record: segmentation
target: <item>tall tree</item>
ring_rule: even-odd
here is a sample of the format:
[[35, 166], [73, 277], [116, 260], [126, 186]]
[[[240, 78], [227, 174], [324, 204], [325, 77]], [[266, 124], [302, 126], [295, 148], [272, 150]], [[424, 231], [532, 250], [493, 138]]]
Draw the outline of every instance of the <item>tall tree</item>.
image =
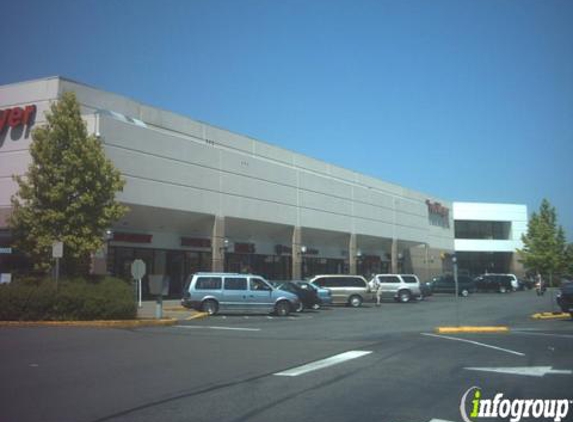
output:
[[13, 212], [8, 222], [13, 233], [15, 246], [29, 255], [38, 271], [48, 271], [51, 265], [51, 244], [57, 240], [64, 242], [64, 257], [62, 261], [62, 271], [68, 275], [83, 275], [89, 273], [90, 255], [102, 247], [105, 230], [128, 210], [116, 201], [115, 194], [123, 188], [124, 184], [119, 172], [106, 157], [99, 139], [92, 135], [88, 135], [86, 126], [81, 117], [79, 105], [74, 92], [65, 92], [46, 114], [47, 123], [34, 130], [30, 150], [32, 161], [24, 177], [14, 176], [20, 190], [12, 197]]
[[527, 233], [522, 236], [524, 247], [518, 252], [526, 269], [530, 271], [538, 272], [547, 278], [551, 278], [555, 274], [559, 274], [565, 270], [566, 260], [566, 245], [565, 234], [563, 228], [557, 225], [557, 216], [555, 208], [551, 205], [547, 199], [543, 199], [538, 213], [533, 213], [529, 222]]
[[573, 277], [573, 243], [569, 243], [566, 248], [565, 259], [566, 257], [565, 270], [567, 276], [572, 277]]

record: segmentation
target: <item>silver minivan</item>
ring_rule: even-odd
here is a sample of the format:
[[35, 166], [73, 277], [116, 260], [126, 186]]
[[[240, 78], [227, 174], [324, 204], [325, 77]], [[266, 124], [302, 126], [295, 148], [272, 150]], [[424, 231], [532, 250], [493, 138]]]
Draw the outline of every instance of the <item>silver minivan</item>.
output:
[[213, 315], [220, 311], [260, 313], [269, 313], [274, 312], [280, 316], [286, 316], [299, 307], [300, 300], [295, 294], [272, 287], [263, 277], [250, 274], [224, 273], [197, 273], [189, 276], [181, 303], [185, 307], [192, 308]]
[[361, 276], [337, 274], [338, 275], [317, 275], [310, 280], [310, 283], [321, 288], [325, 288], [330, 290], [332, 295], [332, 302], [336, 304], [344, 304], [353, 307], [360, 307], [364, 301], [372, 301], [372, 294], [365, 278]]

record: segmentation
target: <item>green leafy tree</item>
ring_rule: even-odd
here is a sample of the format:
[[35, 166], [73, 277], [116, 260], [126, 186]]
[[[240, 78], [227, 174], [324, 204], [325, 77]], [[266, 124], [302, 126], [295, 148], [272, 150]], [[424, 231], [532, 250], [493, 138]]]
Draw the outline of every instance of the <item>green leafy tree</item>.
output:
[[538, 272], [551, 281], [554, 275], [563, 273], [567, 262], [565, 233], [562, 227], [557, 225], [557, 216], [555, 208], [551, 205], [547, 199], [543, 199], [538, 213], [533, 213], [529, 222], [527, 233], [522, 236], [524, 247], [518, 252], [525, 267], [528, 271]]
[[52, 265], [51, 244], [57, 240], [64, 242], [64, 257], [61, 262], [63, 274], [71, 276], [88, 274], [92, 253], [102, 247], [105, 229], [124, 214], [128, 209], [115, 200], [115, 193], [123, 189], [124, 183], [119, 172], [105, 156], [101, 143], [94, 135], [88, 135], [86, 126], [81, 117], [79, 105], [74, 92], [65, 92], [46, 114], [47, 123], [33, 131], [30, 149], [32, 161], [25, 175], [14, 177], [20, 189], [12, 198], [13, 211], [9, 223], [14, 236], [15, 246], [30, 256], [36, 271], [48, 271]]
[[567, 245], [565, 256], [566, 257], [565, 270], [567, 276], [572, 277], [573, 277], [573, 243], [571, 243]]

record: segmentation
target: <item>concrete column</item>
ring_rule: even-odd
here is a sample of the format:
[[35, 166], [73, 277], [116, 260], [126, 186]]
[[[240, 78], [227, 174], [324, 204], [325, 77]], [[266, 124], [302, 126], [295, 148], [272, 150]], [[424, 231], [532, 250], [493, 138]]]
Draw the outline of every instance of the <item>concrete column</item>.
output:
[[522, 263], [520, 261], [519, 263], [519, 258], [518, 253], [514, 251], [512, 254], [510, 265], [510, 272], [514, 274], [519, 277], [524, 277], [525, 275], [525, 271]]
[[351, 233], [350, 236], [348, 249], [349, 257], [349, 274], [357, 274], [357, 250], [358, 252], [357, 243], [357, 237], [355, 233]]
[[395, 274], [398, 273], [398, 242], [397, 238], [392, 240], [391, 251], [391, 273]]
[[295, 280], [300, 279], [302, 275], [302, 263], [301, 244], [302, 240], [301, 227], [293, 227], [292, 244], [292, 279]]
[[212, 272], [225, 272], [225, 256], [226, 252], [225, 247], [225, 217], [221, 216], [215, 216], [212, 233], [211, 246], [212, 244]]

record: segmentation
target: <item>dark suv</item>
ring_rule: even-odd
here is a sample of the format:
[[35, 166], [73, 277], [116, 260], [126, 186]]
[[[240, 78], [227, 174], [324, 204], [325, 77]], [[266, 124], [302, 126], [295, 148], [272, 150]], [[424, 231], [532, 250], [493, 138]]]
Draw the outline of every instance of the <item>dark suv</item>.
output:
[[[430, 284], [431, 286], [432, 292], [439, 293], [450, 293], [455, 294], [456, 289], [455, 284], [454, 276], [450, 274], [447, 274], [434, 278]], [[476, 290], [476, 284], [469, 276], [458, 275], [458, 293], [460, 296], [467, 297], [470, 293], [474, 293]]]
[[569, 313], [573, 319], [573, 281], [562, 285], [557, 297], [557, 302], [561, 308], [563, 312]]
[[513, 291], [513, 287], [512, 282], [513, 278], [509, 275], [491, 274], [486, 274], [476, 278], [475, 280], [477, 291], [490, 292], [495, 292], [504, 293]]

